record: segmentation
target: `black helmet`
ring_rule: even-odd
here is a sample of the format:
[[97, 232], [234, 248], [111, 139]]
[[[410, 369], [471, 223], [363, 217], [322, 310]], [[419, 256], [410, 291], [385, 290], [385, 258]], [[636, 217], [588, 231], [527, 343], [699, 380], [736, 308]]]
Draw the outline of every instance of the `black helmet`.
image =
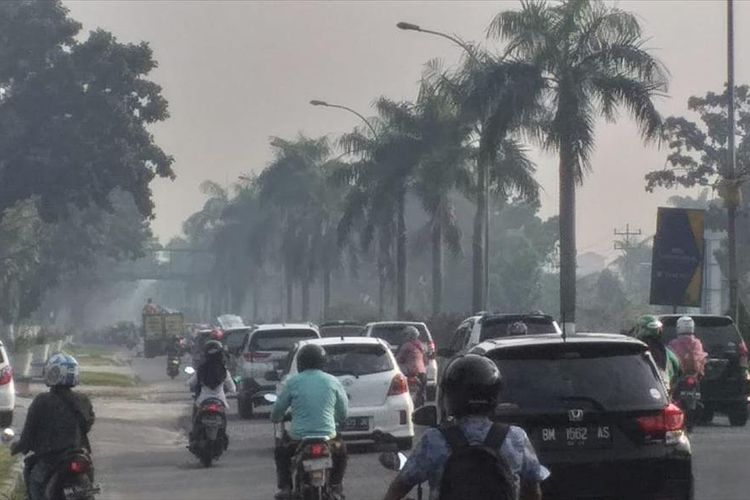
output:
[[203, 349], [204, 354], [208, 357], [216, 356], [222, 354], [223, 354], [224, 350], [223, 346], [219, 341], [215, 340], [210, 340], [204, 344]]
[[460, 417], [466, 415], [487, 413], [493, 410], [497, 404], [502, 385], [502, 376], [496, 364], [486, 357], [474, 354], [466, 354], [451, 362], [446, 369], [442, 379], [441, 386], [447, 411], [449, 415]]
[[312, 369], [323, 369], [326, 364], [326, 352], [320, 345], [314, 344], [305, 344], [300, 350], [297, 357], [298, 371], [300, 372]]

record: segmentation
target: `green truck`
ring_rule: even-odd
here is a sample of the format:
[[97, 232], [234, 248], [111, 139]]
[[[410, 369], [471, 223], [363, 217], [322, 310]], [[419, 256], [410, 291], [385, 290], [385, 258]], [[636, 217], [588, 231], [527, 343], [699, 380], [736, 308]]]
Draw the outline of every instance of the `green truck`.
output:
[[143, 314], [142, 319], [142, 333], [144, 340], [144, 357], [149, 358], [166, 354], [167, 347], [170, 339], [175, 337], [184, 335], [185, 327], [183, 314], [179, 312], [170, 312], [167, 311], [154, 314]]

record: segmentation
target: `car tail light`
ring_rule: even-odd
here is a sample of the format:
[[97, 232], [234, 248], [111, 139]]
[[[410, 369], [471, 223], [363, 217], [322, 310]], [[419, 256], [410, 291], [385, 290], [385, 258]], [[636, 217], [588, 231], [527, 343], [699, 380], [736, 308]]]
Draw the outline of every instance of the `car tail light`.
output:
[[408, 393], [408, 386], [407, 379], [403, 375], [399, 373], [394, 376], [390, 385], [387, 395], [390, 396], [394, 396], [403, 394]]
[[220, 413], [222, 412], [222, 408], [220, 405], [216, 404], [209, 404], [204, 407], [204, 411], [211, 413]]
[[328, 448], [326, 444], [320, 443], [316, 443], [309, 446], [309, 451], [311, 458], [319, 458], [324, 457], [328, 455]]
[[6, 385], [12, 381], [12, 373], [13, 375], [12, 369], [9, 365], [0, 371], [0, 385]]
[[89, 472], [89, 465], [88, 461], [75, 459], [69, 463], [68, 468], [70, 473], [75, 474], [83, 474]]
[[249, 362], [257, 362], [269, 358], [272, 354], [269, 352], [251, 351], [244, 354], [244, 359]]
[[745, 342], [741, 341], [738, 347], [739, 359], [740, 366], [744, 368], [749, 368], [749, 355], [748, 348]]
[[637, 420], [641, 429], [647, 437], [652, 439], [656, 438], [660, 438], [670, 433], [677, 431], [682, 431], [684, 428], [684, 414], [681, 409], [674, 404], [670, 404], [660, 413], [656, 415], [640, 417]]

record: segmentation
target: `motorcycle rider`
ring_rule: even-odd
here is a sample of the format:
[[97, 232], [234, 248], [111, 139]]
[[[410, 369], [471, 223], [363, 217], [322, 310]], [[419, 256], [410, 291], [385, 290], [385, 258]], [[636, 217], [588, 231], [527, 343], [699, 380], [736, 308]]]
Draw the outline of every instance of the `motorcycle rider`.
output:
[[647, 344], [665, 385], [670, 391], [675, 385], [680, 375], [680, 363], [677, 357], [665, 344], [663, 338], [663, 326], [660, 320], [652, 315], [644, 315], [639, 319], [636, 329], [636, 334], [637, 338]]
[[340, 381], [335, 377], [322, 371], [326, 363], [326, 352], [319, 344], [306, 344], [300, 350], [297, 356], [297, 364], [299, 372], [288, 379], [274, 405], [271, 415], [271, 420], [277, 423], [283, 421], [288, 409], [292, 412], [291, 428], [278, 444], [275, 450], [275, 459], [279, 492], [275, 495], [276, 499], [289, 498], [292, 486], [291, 460], [300, 441], [308, 437], [326, 436], [329, 441], [333, 465], [330, 477], [331, 490], [336, 496], [343, 497], [342, 483], [347, 463], [346, 446], [337, 434], [337, 424], [343, 423], [348, 413], [348, 397]]
[[695, 336], [695, 321], [689, 316], [681, 316], [676, 322], [676, 332], [678, 336], [669, 343], [669, 349], [676, 355], [679, 360], [681, 369], [684, 374], [689, 375], [702, 376], [704, 372], [706, 360], [708, 356], [700, 339]]
[[528, 329], [527, 324], [522, 321], [517, 321], [512, 323], [508, 326], [507, 333], [510, 336], [519, 336], [528, 334]]
[[[214, 399], [221, 401], [226, 409], [228, 405], [226, 393], [233, 393], [237, 391], [236, 385], [225, 365], [224, 350], [222, 344], [215, 340], [210, 340], [203, 347], [203, 362], [190, 377], [187, 383], [195, 399], [194, 411], [198, 409], [205, 400]], [[195, 434], [197, 423], [194, 422], [190, 442]]]
[[25, 423], [20, 439], [10, 447], [13, 454], [34, 452], [25, 460], [24, 475], [29, 500], [44, 500], [46, 485], [62, 455], [73, 450], [86, 450], [89, 454], [91, 450], [88, 436], [95, 419], [92, 404], [87, 396], [72, 390], [79, 382], [79, 365], [75, 358], [67, 354], [57, 353], [50, 357], [45, 366], [45, 384], [50, 388], [49, 392], [37, 395], [29, 406]]
[[[502, 386], [502, 376], [496, 364], [486, 357], [474, 354], [466, 354], [451, 362], [444, 373], [441, 386], [449, 414], [455, 418], [460, 429], [470, 444], [479, 444], [484, 442], [493, 424], [490, 418], [498, 402]], [[399, 500], [405, 497], [415, 485], [428, 481], [430, 486], [430, 500], [439, 499], [441, 481], [445, 465], [451, 453], [451, 449], [442, 431], [434, 428], [426, 431], [415, 447], [404, 467], [390, 485], [383, 500]], [[510, 498], [525, 500], [541, 500], [540, 483], [549, 476], [549, 471], [541, 465], [524, 429], [511, 425], [498, 453], [507, 463], [515, 491], [510, 493]]]
[[404, 375], [409, 378], [416, 377], [419, 381], [420, 386], [421, 400], [424, 401], [427, 381], [426, 356], [423, 344], [419, 339], [420, 335], [419, 331], [415, 326], [409, 325], [404, 328], [403, 333], [406, 340], [400, 347], [396, 354], [397, 361]]

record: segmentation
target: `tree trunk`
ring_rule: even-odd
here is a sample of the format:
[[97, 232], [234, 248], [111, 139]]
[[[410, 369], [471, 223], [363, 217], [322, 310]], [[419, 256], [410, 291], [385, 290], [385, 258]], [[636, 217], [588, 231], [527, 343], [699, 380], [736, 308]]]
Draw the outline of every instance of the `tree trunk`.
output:
[[484, 300], [484, 221], [487, 201], [485, 197], [486, 173], [485, 169], [481, 162], [477, 160], [477, 170], [476, 211], [474, 219], [472, 252], [473, 250], [472, 312], [483, 310]]
[[433, 288], [432, 295], [432, 311], [434, 316], [441, 312], [442, 308], [443, 277], [442, 270], [443, 265], [442, 242], [442, 228], [439, 223], [435, 223], [432, 232], [432, 284]]
[[291, 321], [293, 317], [293, 282], [290, 271], [287, 269], [285, 273], [286, 291], [286, 320]]
[[305, 276], [302, 281], [301, 288], [302, 315], [301, 319], [304, 321], [309, 321], [310, 319], [309, 315], [310, 307], [310, 285], [311, 279], [307, 276]]
[[328, 312], [330, 308], [331, 290], [331, 271], [326, 263], [323, 273], [323, 313], [322, 317], [327, 319]]
[[559, 177], [560, 190], [559, 209], [560, 253], [560, 295], [561, 317], [567, 334], [575, 334], [576, 292], [576, 267], [577, 263], [576, 240], [576, 215], [575, 211], [576, 179], [573, 155], [569, 144], [563, 141], [560, 150]]
[[406, 257], [406, 249], [407, 239], [405, 223], [405, 190], [399, 194], [397, 213], [397, 286], [397, 318], [403, 319], [406, 311], [407, 266]]

